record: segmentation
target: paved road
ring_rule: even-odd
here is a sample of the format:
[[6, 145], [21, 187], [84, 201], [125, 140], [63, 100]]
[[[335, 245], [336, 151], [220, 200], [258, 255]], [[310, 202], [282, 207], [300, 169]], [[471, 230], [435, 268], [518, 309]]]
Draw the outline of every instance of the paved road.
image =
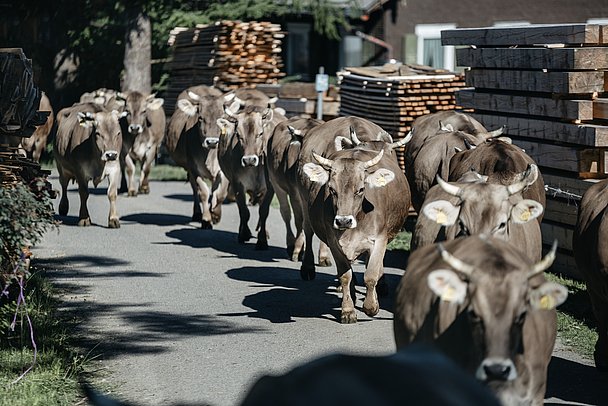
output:
[[[315, 282], [300, 281], [299, 264], [288, 261], [284, 251], [284, 229], [277, 209], [271, 209], [269, 251], [255, 251], [253, 241], [244, 245], [237, 244], [238, 215], [235, 204], [224, 205], [224, 220], [213, 230], [201, 230], [190, 221], [191, 207], [190, 187], [184, 182], [152, 182], [151, 194], [132, 198], [119, 196], [118, 207], [121, 218], [121, 229], [107, 229], [108, 201], [103, 188], [95, 190], [89, 200], [93, 226], [84, 229], [77, 226], [78, 197], [74, 186], [68, 192], [72, 209], [57, 231], [49, 232], [35, 250], [37, 263], [49, 269], [49, 274], [64, 293], [66, 311], [75, 311], [82, 320], [79, 331], [84, 348], [93, 348], [101, 355], [99, 364], [110, 373], [106, 379], [118, 386], [122, 397], [140, 404], [190, 404], [235, 405], [244, 395], [252, 382], [262, 374], [284, 372], [297, 365], [322, 355], [337, 352], [361, 354], [391, 354], [395, 349], [392, 334], [392, 295], [381, 300], [381, 312], [373, 320], [358, 311], [359, 324], [342, 326], [338, 321], [340, 298], [335, 291], [335, 268], [319, 268]], [[547, 403], [599, 404], [597, 388], [607, 388], [608, 381], [568, 352], [558, 351], [552, 362]], [[406, 256], [401, 252], [388, 253], [385, 261], [391, 294], [405, 268]], [[257, 206], [250, 224], [254, 228], [257, 221]], [[361, 281], [362, 263], [354, 267]], [[357, 305], [359, 310], [363, 299], [360, 294]], [[57, 186], [57, 178], [50, 179]]]

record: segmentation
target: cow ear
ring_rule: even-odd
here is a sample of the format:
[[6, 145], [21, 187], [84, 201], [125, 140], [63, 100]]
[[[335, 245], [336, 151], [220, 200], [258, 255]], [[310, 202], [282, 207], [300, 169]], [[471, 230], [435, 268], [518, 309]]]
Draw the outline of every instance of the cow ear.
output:
[[554, 282], [546, 282], [537, 288], [531, 290], [529, 300], [531, 308], [538, 310], [540, 309], [545, 310], [550, 310], [562, 304], [566, 299], [568, 295], [568, 290], [563, 286]]
[[92, 127], [95, 123], [95, 115], [92, 113], [88, 112], [84, 113], [83, 112], [79, 112], [77, 113], [79, 125], [83, 127], [88, 128]]
[[232, 123], [231, 122], [224, 118], [218, 118], [216, 122], [218, 126], [220, 129], [221, 135], [223, 136], [227, 134], [230, 127]]
[[540, 216], [543, 212], [543, 206], [538, 202], [533, 200], [527, 199], [523, 199], [513, 207], [511, 213], [511, 217], [514, 223], [518, 224], [522, 224], [527, 222]]
[[290, 142], [287, 153], [287, 168], [290, 168], [296, 163], [300, 153], [301, 149], [301, 142], [297, 140], [295, 140]]
[[329, 177], [329, 173], [321, 166], [317, 164], [313, 163], [306, 163], [303, 168], [304, 173], [308, 176], [309, 180], [323, 185], [328, 181]]
[[395, 175], [393, 171], [385, 168], [379, 168], [379, 169], [370, 174], [366, 177], [365, 181], [370, 187], [374, 188], [383, 187], [395, 179]]
[[265, 126], [269, 124], [272, 121], [274, 112], [273, 113], [273, 109], [269, 108], [267, 108], [262, 114], [263, 125]]
[[162, 98], [153, 98], [147, 101], [147, 108], [151, 110], [156, 110], [160, 109], [163, 105], [164, 103], [164, 99]]
[[446, 226], [450, 226], [455, 224], [460, 210], [458, 206], [453, 205], [451, 202], [444, 200], [436, 200], [438, 201], [433, 201], [425, 205], [422, 210], [424, 215], [431, 220], [441, 225]]
[[440, 270], [435, 270], [429, 273], [427, 277], [427, 282], [430, 289], [443, 301], [458, 304], [462, 304], [466, 298], [467, 290], [467, 285], [454, 271], [446, 269], [438, 269]]
[[347, 145], [346, 149], [347, 148], [352, 148], [353, 144], [351, 140], [343, 136], [337, 136], [334, 141], [334, 146], [336, 150], [337, 151], [341, 151], [345, 149], [345, 145]]
[[185, 113], [186, 115], [190, 117], [194, 116], [197, 112], [197, 107], [188, 100], [186, 99], [181, 99], [177, 101], [177, 105], [178, 109]]

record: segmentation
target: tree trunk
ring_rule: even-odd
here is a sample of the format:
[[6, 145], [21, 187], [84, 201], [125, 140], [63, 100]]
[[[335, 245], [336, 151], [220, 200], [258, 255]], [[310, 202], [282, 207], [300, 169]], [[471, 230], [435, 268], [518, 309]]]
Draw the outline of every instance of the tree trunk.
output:
[[122, 91], [131, 91], [136, 90], [148, 95], [151, 91], [151, 23], [148, 15], [142, 10], [141, 6], [128, 7], [127, 14], [127, 21], [125, 39], [124, 72], [121, 85]]

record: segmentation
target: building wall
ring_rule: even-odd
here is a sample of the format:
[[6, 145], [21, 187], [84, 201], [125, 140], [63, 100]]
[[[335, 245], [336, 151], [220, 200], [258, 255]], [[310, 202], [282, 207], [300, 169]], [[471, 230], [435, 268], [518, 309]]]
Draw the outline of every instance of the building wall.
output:
[[389, 7], [385, 7], [384, 17], [385, 21], [385, 40], [394, 46], [396, 59], [405, 60], [404, 49], [405, 34], [415, 34], [415, 25], [420, 24], [454, 23], [457, 28], [483, 27], [490, 26], [502, 22], [517, 22], [524, 21], [534, 24], [584, 23], [593, 18], [608, 18], [608, 0], [457, 0], [393, 0], [397, 2], [393, 12]]

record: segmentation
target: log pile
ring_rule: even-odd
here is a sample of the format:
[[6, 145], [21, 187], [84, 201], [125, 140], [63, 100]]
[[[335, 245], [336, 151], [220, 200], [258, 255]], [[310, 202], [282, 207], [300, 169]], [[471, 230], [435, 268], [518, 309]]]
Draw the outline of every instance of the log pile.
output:
[[607, 177], [606, 152], [608, 145], [608, 85], [608, 26], [591, 24], [569, 24], [565, 25], [534, 25], [530, 26], [447, 30], [442, 32], [442, 45], [468, 45], [469, 47], [456, 50], [457, 65], [470, 67], [465, 76], [466, 84], [475, 89], [459, 91], [455, 99], [462, 107], [475, 110], [473, 116], [490, 129], [507, 126], [506, 133], [539, 164], [545, 181], [547, 193], [547, 206], [542, 226], [543, 242], [547, 247], [557, 237], [560, 250], [553, 269], [572, 276], [578, 276], [572, 254], [572, 236], [577, 217], [577, 204], [581, 196], [596, 179]]
[[[405, 137], [410, 130], [414, 120], [420, 116], [444, 110], [456, 109], [455, 92], [462, 89], [465, 85], [462, 75], [450, 72], [417, 65], [402, 65], [389, 64], [379, 67], [360, 68], [350, 67], [338, 73], [340, 92], [340, 116], [354, 115], [368, 119], [379, 125], [391, 134], [395, 140]], [[404, 168], [404, 148], [400, 148], [397, 152], [400, 165]]]
[[173, 48], [173, 58], [169, 65], [170, 73], [169, 87], [165, 95], [165, 106], [171, 114], [175, 101], [179, 93], [188, 87], [201, 84], [214, 85], [224, 91], [235, 89], [241, 87], [250, 87], [260, 84], [276, 84], [280, 78], [284, 76], [281, 54], [281, 46], [284, 35], [279, 25], [266, 22], [221, 21], [208, 25], [198, 25], [194, 28], [175, 27], [168, 42]]

